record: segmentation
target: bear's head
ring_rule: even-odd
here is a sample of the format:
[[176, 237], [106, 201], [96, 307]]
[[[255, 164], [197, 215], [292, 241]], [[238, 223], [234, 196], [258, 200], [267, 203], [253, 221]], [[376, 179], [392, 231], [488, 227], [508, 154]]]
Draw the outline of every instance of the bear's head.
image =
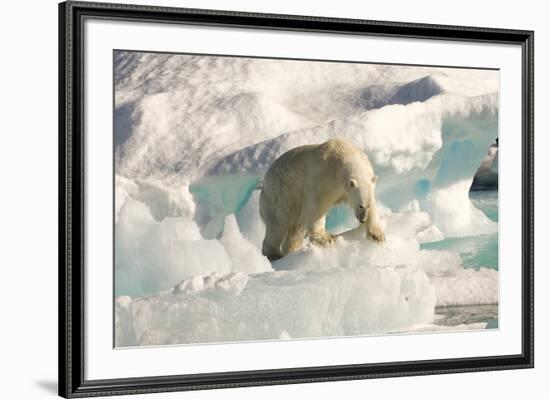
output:
[[347, 187], [347, 193], [349, 204], [352, 208], [355, 216], [360, 223], [366, 223], [367, 217], [368, 209], [374, 200], [374, 191], [377, 180], [377, 176], [368, 177], [366, 176], [353, 176], [348, 178]]

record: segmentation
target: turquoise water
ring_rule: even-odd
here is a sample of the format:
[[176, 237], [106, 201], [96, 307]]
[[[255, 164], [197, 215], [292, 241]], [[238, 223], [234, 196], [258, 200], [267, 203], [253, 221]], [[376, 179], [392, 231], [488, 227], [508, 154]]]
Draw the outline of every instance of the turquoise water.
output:
[[[459, 253], [463, 261], [464, 267], [477, 269], [484, 267], [498, 270], [498, 233], [486, 235], [465, 237], [453, 238], [448, 238], [438, 242], [422, 244], [421, 249], [442, 250], [451, 250]], [[483, 192], [470, 192], [470, 198], [476, 207], [481, 210], [493, 221], [498, 222], [498, 191], [485, 191]]]

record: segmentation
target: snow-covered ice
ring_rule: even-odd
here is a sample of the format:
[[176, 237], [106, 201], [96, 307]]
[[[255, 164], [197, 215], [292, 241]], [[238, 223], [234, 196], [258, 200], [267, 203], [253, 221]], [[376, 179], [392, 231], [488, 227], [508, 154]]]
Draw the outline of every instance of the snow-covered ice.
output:
[[355, 269], [328, 269], [303, 273], [282, 271], [249, 276], [247, 281], [242, 279], [243, 274], [232, 274], [220, 278], [212, 289], [204, 289], [201, 293], [175, 295], [170, 292], [162, 293], [131, 301], [134, 329], [120, 329], [121, 333], [117, 337], [117, 345], [153, 345], [183, 343], [271, 339], [279, 339], [282, 330], [293, 338], [373, 334], [406, 328], [413, 325], [432, 322], [435, 294], [425, 274], [416, 269], [406, 268], [402, 269], [370, 267], [359, 267]]
[[219, 239], [220, 242], [224, 247], [233, 264], [233, 270], [249, 274], [272, 271], [272, 267], [268, 259], [260, 253], [256, 247], [242, 236], [239, 229], [235, 215], [231, 214], [225, 218], [224, 230]]
[[[440, 242], [448, 238], [496, 233], [498, 225], [472, 203], [468, 195], [472, 179], [498, 133], [498, 71], [294, 61], [144, 53], [117, 51], [115, 57], [115, 334], [117, 346], [150, 345], [371, 334], [442, 329], [433, 325], [436, 306], [498, 304], [498, 270], [484, 268], [466, 269], [457, 251], [422, 249], [421, 243]], [[338, 236], [334, 247], [321, 249], [307, 243], [302, 250], [271, 263], [260, 252], [265, 228], [259, 216], [258, 198], [262, 175], [278, 156], [297, 145], [319, 143], [336, 136], [345, 137], [367, 152], [379, 177], [377, 188], [381, 221], [386, 230], [386, 244], [371, 243], [346, 206], [334, 208], [327, 218], [327, 229]], [[484, 168], [497, 172], [498, 160], [494, 155]], [[459, 328], [478, 328], [482, 324], [466, 323]]]
[[[400, 214], [387, 214], [381, 217], [387, 233], [385, 246], [366, 240], [363, 226], [339, 235], [335, 247], [324, 249], [310, 245], [273, 263], [273, 272], [268, 262], [255, 259], [262, 257], [259, 250], [249, 242], [238, 255], [230, 255], [232, 272], [198, 273], [178, 283], [171, 289], [131, 300], [116, 300], [116, 311], [122, 321], [116, 336], [118, 346], [271, 339], [279, 339], [282, 330], [293, 338], [366, 334], [404, 331], [433, 323], [435, 306], [498, 303], [498, 273], [494, 270], [484, 269], [476, 270], [462, 268], [460, 257], [454, 252], [421, 250], [416, 235], [430, 224], [428, 215], [413, 211]], [[226, 228], [219, 242], [227, 244], [226, 234], [234, 240], [243, 240], [234, 218], [232, 214], [226, 218]], [[269, 272], [258, 273], [258, 268], [265, 266]]]

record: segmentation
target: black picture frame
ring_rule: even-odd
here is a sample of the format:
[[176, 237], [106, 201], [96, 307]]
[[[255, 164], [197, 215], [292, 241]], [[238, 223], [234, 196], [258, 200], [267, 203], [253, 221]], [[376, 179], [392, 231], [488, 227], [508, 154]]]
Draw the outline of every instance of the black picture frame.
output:
[[[59, 4], [59, 347], [59, 395], [67, 398], [161, 392], [344, 380], [527, 368], [534, 367], [534, 106], [534, 31], [453, 26], [286, 15], [260, 14], [240, 12], [81, 2], [70, 1]], [[456, 40], [468, 42], [503, 43], [519, 45], [522, 50], [522, 277], [522, 353], [517, 355], [368, 364], [362, 364], [248, 371], [99, 380], [85, 380], [84, 375], [84, 286], [84, 197], [84, 143], [85, 134], [83, 121], [83, 21], [89, 17], [116, 20], [196, 24], [216, 26], [287, 30], [302, 32], [324, 32], [409, 38]]]

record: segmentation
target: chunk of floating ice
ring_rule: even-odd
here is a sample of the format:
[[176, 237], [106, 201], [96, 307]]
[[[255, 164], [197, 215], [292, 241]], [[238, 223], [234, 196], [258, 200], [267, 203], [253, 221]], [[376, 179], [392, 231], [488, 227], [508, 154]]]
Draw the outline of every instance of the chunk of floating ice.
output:
[[204, 278], [204, 289], [211, 289], [215, 288], [215, 285], [217, 281], [223, 277], [223, 276], [224, 275], [219, 272], [216, 271], [212, 273]]
[[225, 248], [227, 254], [233, 263], [232, 270], [247, 273], [259, 273], [272, 270], [271, 264], [267, 258], [261, 254], [257, 247], [242, 237], [235, 215], [231, 214], [225, 217], [224, 229], [219, 241]]
[[444, 277], [431, 277], [430, 282], [434, 286], [437, 293], [437, 306], [477, 305], [478, 304], [498, 304], [498, 272], [493, 269], [482, 268], [478, 270], [471, 269], [457, 268]]
[[283, 330], [279, 335], [279, 339], [284, 340], [291, 339], [291, 337], [289, 333], [285, 330]]
[[225, 276], [221, 278], [215, 282], [215, 287], [218, 292], [231, 296], [238, 296], [242, 292], [246, 285], [248, 281], [248, 276], [241, 272], [235, 272]]
[[436, 291], [437, 301], [437, 306], [454, 306], [465, 305], [498, 304], [498, 272], [492, 269], [482, 268], [478, 270], [463, 268], [461, 259], [458, 253], [447, 251], [421, 250], [417, 260], [428, 276]]
[[216, 270], [224, 274], [232, 271], [232, 263], [221, 243], [216, 240], [203, 240], [194, 221], [181, 217], [175, 218], [165, 218], [161, 223], [154, 220], [145, 205], [128, 197], [121, 209], [119, 221], [115, 226], [115, 289], [116, 295], [129, 295], [136, 296], [170, 289], [178, 281], [198, 275], [206, 275]]
[[274, 270], [314, 270], [337, 267], [344, 268], [359, 266], [389, 266], [418, 265], [417, 259], [419, 252], [419, 244], [415, 237], [416, 233], [430, 223], [428, 214], [410, 212], [403, 214], [389, 214], [383, 217], [381, 221], [386, 233], [386, 242], [382, 244], [374, 242], [366, 238], [366, 227], [362, 225], [354, 229], [338, 235], [334, 247], [322, 248], [312, 245], [305, 246], [302, 250], [290, 254], [272, 263]]
[[419, 243], [424, 243], [440, 241], [444, 239], [445, 237], [443, 233], [434, 225], [433, 225], [423, 230], [415, 235]]
[[139, 179], [129, 179], [119, 175], [115, 175], [115, 221], [118, 222], [119, 214], [124, 203], [128, 197], [143, 203], [147, 206], [152, 216], [159, 221], [165, 217], [179, 215], [179, 216], [192, 217], [195, 211], [195, 204], [187, 184], [180, 184], [177, 189], [164, 186], [158, 182]]
[[[116, 276], [115, 280], [116, 294], [137, 296], [170, 289], [175, 282], [190, 278], [196, 275], [206, 275], [213, 272], [224, 274], [234, 271], [246, 273], [259, 273], [272, 270], [271, 264], [266, 257], [261, 254], [260, 250], [242, 236], [239, 230], [235, 215], [228, 215], [225, 219], [224, 230], [219, 240], [203, 240], [196, 222], [184, 217], [166, 217], [159, 223], [153, 218], [146, 205], [127, 196], [120, 211], [119, 220], [115, 227], [116, 252], [115, 257]], [[182, 286], [182, 290], [188, 289]]]
[[246, 204], [236, 215], [239, 228], [244, 238], [251, 242], [255, 247], [261, 250], [263, 241], [265, 234], [265, 226], [260, 217], [259, 208], [259, 203], [260, 191], [256, 190], [251, 195]]
[[471, 184], [471, 180], [464, 180], [452, 184], [443, 188], [433, 190], [422, 202], [423, 206], [430, 214], [435, 225], [439, 227], [447, 237], [488, 234], [496, 232], [499, 226], [487, 217], [483, 212], [474, 206], [469, 197], [469, 188]]
[[119, 296], [115, 298], [115, 301], [116, 305], [122, 308], [128, 308], [132, 301], [131, 297], [127, 296]]
[[166, 293], [134, 299], [131, 305], [133, 320], [124, 320], [126, 328], [117, 329], [118, 334], [117, 341], [121, 346], [132, 345], [132, 336], [136, 337], [138, 345], [152, 345], [186, 343], [281, 339], [281, 331], [286, 331], [291, 338], [372, 334], [407, 328], [412, 325], [432, 323], [435, 303], [435, 292], [423, 270], [411, 267], [396, 268], [386, 267], [358, 267], [346, 269], [337, 268], [317, 271], [272, 272], [249, 276], [239, 273], [228, 274], [214, 282], [215, 290], [204, 290], [199, 293], [174, 295]]
[[175, 286], [172, 291], [175, 294], [192, 294], [207, 290], [216, 290], [217, 293], [233, 296], [238, 296], [245, 287], [248, 280], [248, 276], [240, 272], [235, 272], [224, 275], [218, 272], [214, 272], [204, 278], [199, 275], [193, 277], [182, 281]]
[[133, 325], [133, 317], [131, 305], [132, 299], [127, 296], [120, 296], [115, 298], [115, 346], [130, 345], [136, 345], [137, 341], [135, 335], [135, 331]]
[[202, 276], [198, 275], [188, 279], [184, 280], [175, 286], [173, 290], [173, 294], [188, 293], [196, 293], [202, 291], [204, 288], [204, 280]]

